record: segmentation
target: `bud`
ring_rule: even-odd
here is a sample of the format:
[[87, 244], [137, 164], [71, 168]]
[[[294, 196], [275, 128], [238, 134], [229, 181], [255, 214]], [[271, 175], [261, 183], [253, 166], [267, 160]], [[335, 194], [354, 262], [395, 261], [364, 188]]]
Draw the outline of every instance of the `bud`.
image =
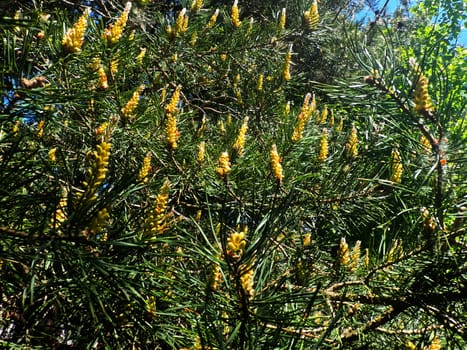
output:
[[256, 88], [258, 92], [261, 92], [263, 89], [263, 81], [264, 77], [263, 74], [260, 74], [257, 81], [257, 85]]
[[273, 173], [274, 176], [279, 183], [281, 183], [283, 179], [283, 172], [281, 164], [281, 160], [277, 150], [277, 148], [276, 144], [273, 144], [271, 148], [270, 154], [271, 162], [271, 166]]
[[282, 31], [283, 30], [285, 29], [286, 19], [286, 8], [282, 8], [282, 9], [279, 21], [279, 27]]
[[197, 160], [200, 164], [201, 163], [204, 161], [205, 157], [205, 153], [206, 145], [205, 141], [203, 141], [198, 145], [197, 149], [198, 148]]
[[203, 0], [193, 0], [191, 7], [191, 10], [195, 12], [200, 10], [203, 5]]
[[128, 16], [132, 6], [132, 2], [127, 2], [124, 10], [120, 17], [117, 19], [115, 23], [110, 25], [109, 27], [105, 29], [104, 33], [104, 37], [109, 44], [113, 44], [117, 43], [120, 39], [122, 35], [128, 19]]
[[391, 181], [396, 183], [400, 183], [401, 181], [403, 170], [403, 166], [400, 158], [400, 154], [398, 150], [394, 149], [393, 151], [392, 149], [391, 160]]
[[234, 3], [231, 9], [231, 19], [233, 26], [237, 28], [241, 25], [241, 21], [239, 19], [239, 13], [238, 4], [238, 0], [234, 0]]
[[339, 244], [338, 253], [338, 262], [340, 266], [346, 266], [349, 264], [350, 260], [350, 256], [348, 244], [346, 242], [345, 238], [342, 237]]
[[318, 10], [317, 0], [313, 0], [312, 4], [309, 9], [305, 11], [304, 16], [305, 22], [309, 29], [312, 30], [316, 29], [319, 21], [319, 17]]
[[233, 147], [237, 152], [238, 156], [239, 156], [243, 155], [245, 142], [246, 135], [248, 128], [248, 122], [249, 118], [245, 117], [242, 125], [240, 128], [236, 141], [233, 146]]
[[345, 146], [348, 158], [356, 158], [358, 154], [358, 142], [357, 131], [356, 127], [352, 124], [352, 128], [348, 141]]
[[320, 151], [318, 157], [318, 161], [321, 163], [325, 162], [328, 156], [329, 145], [328, 144], [328, 133], [326, 128], [325, 127], [322, 131], [321, 135], [320, 144]]
[[147, 177], [151, 169], [151, 154], [149, 151], [143, 161], [143, 164], [140, 171], [138, 175], [138, 180], [141, 182], [147, 182]]
[[282, 76], [285, 81], [287, 81], [291, 79], [290, 68], [292, 53], [292, 48], [291, 46], [289, 50], [286, 54], [285, 59], [283, 65]]
[[414, 58], [411, 58], [409, 61], [413, 73], [415, 77], [414, 86], [415, 84], [414, 96], [415, 110], [420, 114], [429, 113], [434, 109], [428, 92], [428, 77], [424, 76], [420, 67]]
[[67, 52], [77, 53], [81, 52], [81, 48], [83, 44], [84, 40], [84, 36], [87, 26], [87, 21], [90, 13], [89, 9], [86, 9], [83, 14], [78, 20], [73, 27], [67, 31], [62, 39], [62, 46]]
[[219, 178], [223, 178], [227, 176], [230, 173], [231, 169], [231, 165], [228, 152], [226, 151], [221, 154], [218, 160], [218, 167], [215, 168], [217, 174]]
[[216, 9], [214, 13], [211, 17], [207, 25], [208, 28], [212, 28], [216, 22], [220, 11], [218, 10], [220, 9]]

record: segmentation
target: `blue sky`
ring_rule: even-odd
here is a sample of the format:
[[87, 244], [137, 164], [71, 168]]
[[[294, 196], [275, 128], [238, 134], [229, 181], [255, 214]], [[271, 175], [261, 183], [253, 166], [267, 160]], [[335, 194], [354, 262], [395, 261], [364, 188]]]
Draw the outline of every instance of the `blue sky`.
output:
[[[387, 13], [391, 14], [396, 10], [399, 5], [401, 1], [399, 0], [389, 0], [386, 10]], [[463, 28], [458, 38], [458, 44], [464, 47], [467, 47], [467, 28]], [[387, 0], [378, 0], [379, 6], [380, 7], [382, 7], [386, 1]], [[362, 17], [369, 14], [365, 11], [361, 12]], [[411, 3], [415, 3], [418, 1], [416, 0], [407, 0]]]
[[467, 30], [465, 27], [460, 34], [458, 41], [460, 45], [464, 46], [462, 47], [467, 47]]

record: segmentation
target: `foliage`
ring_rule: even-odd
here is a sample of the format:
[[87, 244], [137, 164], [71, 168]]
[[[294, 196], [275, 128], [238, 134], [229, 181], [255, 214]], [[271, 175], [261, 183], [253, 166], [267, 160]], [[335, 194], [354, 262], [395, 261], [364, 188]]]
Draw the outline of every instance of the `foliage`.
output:
[[[0, 292], [0, 345], [11, 348], [131, 348], [256, 349], [335, 348], [428, 349], [465, 347], [467, 287], [466, 241], [465, 95], [463, 91], [466, 49], [451, 46], [453, 30], [412, 19], [417, 34], [409, 37], [390, 25], [372, 25], [369, 37], [363, 24], [354, 25], [334, 2], [315, 5], [301, 1], [291, 2], [284, 28], [281, 24], [282, 2], [274, 3], [266, 13], [253, 1], [245, 11], [241, 3], [139, 2], [102, 7], [100, 1], [89, 10], [31, 6], [1, 22], [3, 102], [0, 112]], [[459, 13], [442, 13], [457, 21]], [[430, 33], [438, 32], [435, 42]]]

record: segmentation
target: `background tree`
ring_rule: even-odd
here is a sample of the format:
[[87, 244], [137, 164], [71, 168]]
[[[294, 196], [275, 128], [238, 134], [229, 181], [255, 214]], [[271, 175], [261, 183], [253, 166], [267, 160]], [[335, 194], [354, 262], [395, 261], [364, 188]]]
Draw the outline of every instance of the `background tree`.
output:
[[462, 89], [465, 71], [465, 49], [455, 46], [456, 30], [445, 17], [436, 22], [422, 20], [437, 12], [459, 23], [461, 13], [428, 3], [402, 18], [409, 24], [401, 30], [398, 16], [374, 23], [351, 23], [348, 11], [331, 2], [246, 3], [244, 2], [83, 2], [64, 10], [51, 1], [22, 7], [19, 13], [7, 12], [0, 26], [3, 47], [2, 66], [0, 232], [1, 299], [0, 343], [9, 348], [192, 348], [196, 349], [347, 348], [465, 348], [466, 301], [465, 162], [465, 97]]

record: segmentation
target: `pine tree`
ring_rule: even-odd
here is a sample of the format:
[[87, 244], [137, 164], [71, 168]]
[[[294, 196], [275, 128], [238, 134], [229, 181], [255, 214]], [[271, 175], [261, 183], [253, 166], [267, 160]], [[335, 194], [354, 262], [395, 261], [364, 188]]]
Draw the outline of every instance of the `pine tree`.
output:
[[[212, 2], [195, 0], [176, 2], [86, 2], [67, 9], [45, 2], [42, 7], [23, 4], [21, 13], [12, 7], [1, 22], [3, 102], [0, 112], [0, 345], [9, 348], [105, 348], [236, 349], [343, 348], [461, 348], [465, 346], [466, 300], [465, 163], [465, 97], [462, 91], [465, 50], [452, 44], [456, 31], [449, 20], [434, 24], [422, 21], [422, 15], [434, 11], [429, 2], [409, 20], [416, 30], [411, 36], [394, 26], [375, 24], [370, 27], [354, 22], [332, 2]], [[460, 11], [448, 10], [447, 15], [458, 24]]]

